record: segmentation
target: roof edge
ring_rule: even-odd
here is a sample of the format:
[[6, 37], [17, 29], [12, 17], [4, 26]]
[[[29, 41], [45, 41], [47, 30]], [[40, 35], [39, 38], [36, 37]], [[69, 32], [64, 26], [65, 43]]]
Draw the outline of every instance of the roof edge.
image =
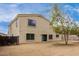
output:
[[43, 18], [50, 23], [50, 21], [42, 15], [38, 14], [17, 14], [10, 23], [9, 25], [10, 27], [12, 23], [17, 20], [17, 17], [29, 16], [38, 16]]

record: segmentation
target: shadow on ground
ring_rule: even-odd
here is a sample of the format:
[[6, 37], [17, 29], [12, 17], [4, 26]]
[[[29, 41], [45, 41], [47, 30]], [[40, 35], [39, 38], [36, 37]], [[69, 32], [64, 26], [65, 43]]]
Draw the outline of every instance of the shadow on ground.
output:
[[54, 41], [56, 42], [52, 42], [52, 46], [57, 46], [55, 47], [60, 46], [79, 46], [79, 41], [69, 41], [67, 45], [66, 45], [64, 41]]
[[53, 44], [53, 46], [75, 46], [75, 44], [67, 44], [67, 45], [63, 43], [55, 43], [57, 44]]

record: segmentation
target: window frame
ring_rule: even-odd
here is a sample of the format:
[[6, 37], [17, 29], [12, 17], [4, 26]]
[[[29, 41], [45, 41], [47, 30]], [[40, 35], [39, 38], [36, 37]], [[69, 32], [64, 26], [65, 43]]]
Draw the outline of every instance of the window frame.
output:
[[35, 34], [33, 33], [27, 33], [26, 36], [26, 40], [34, 40], [35, 38]]
[[18, 27], [18, 21], [16, 17], [16, 27]]
[[59, 38], [59, 36], [60, 35], [56, 34], [56, 38]]
[[49, 34], [49, 39], [53, 39], [53, 35], [51, 34]]
[[[28, 26], [30, 26], [35, 27], [36, 25], [36, 20], [30, 19], [28, 19]], [[33, 22], [34, 20], [35, 24], [31, 22]]]

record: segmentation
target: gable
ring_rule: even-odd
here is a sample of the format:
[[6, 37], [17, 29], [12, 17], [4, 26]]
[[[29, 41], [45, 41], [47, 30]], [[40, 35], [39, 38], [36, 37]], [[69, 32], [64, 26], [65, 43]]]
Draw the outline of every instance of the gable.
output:
[[15, 18], [14, 17], [14, 21], [13, 19], [9, 25], [10, 27], [12, 23], [16, 21], [18, 17], [30, 17], [28, 16], [32, 17], [32, 16], [36, 17], [40, 17], [44, 19], [46, 21], [50, 23], [50, 21], [43, 16], [39, 14], [17, 14]]

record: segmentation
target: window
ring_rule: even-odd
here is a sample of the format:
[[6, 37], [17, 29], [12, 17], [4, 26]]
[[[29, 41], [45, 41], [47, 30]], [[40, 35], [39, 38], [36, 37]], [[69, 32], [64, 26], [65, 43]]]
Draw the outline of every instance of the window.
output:
[[49, 38], [49, 39], [53, 39], [52, 35], [50, 33]]
[[18, 20], [16, 20], [16, 28], [18, 25]]
[[16, 22], [16, 28], [17, 26], [17, 20]]
[[42, 41], [47, 41], [47, 34], [42, 34]]
[[29, 33], [27, 34], [26, 35], [26, 39], [29, 40], [34, 40], [35, 35], [30, 33]]
[[59, 36], [60, 35], [56, 35], [57, 39]]
[[28, 19], [28, 25], [31, 26], [36, 26], [36, 21], [31, 19]]

